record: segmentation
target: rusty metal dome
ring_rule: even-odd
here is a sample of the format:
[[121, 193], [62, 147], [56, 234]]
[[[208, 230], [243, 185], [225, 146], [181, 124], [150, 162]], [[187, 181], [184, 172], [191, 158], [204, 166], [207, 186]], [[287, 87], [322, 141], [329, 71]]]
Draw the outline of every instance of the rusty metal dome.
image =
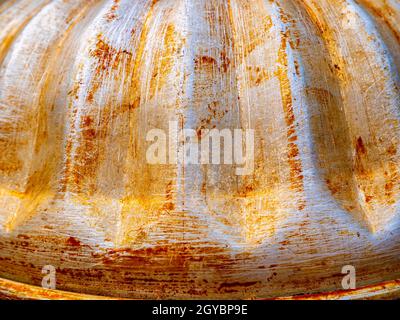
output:
[[[341, 290], [342, 266], [351, 265], [357, 270], [357, 287], [378, 286], [398, 292], [400, 275], [399, 152], [400, 1], [396, 0], [158, 0], [10, 0], [0, 2], [0, 279], [0, 292], [14, 292], [17, 285], [41, 286], [43, 266], [54, 266], [57, 273], [57, 289], [81, 294], [133, 298], [270, 298]], [[168, 131], [171, 122], [195, 131], [200, 141], [204, 129], [254, 130], [254, 165], [251, 174], [237, 175], [235, 165], [168, 163], [156, 165], [146, 162], [147, 132], [153, 129]], [[186, 142], [178, 142], [177, 154]], [[168, 143], [177, 142], [174, 135]]]

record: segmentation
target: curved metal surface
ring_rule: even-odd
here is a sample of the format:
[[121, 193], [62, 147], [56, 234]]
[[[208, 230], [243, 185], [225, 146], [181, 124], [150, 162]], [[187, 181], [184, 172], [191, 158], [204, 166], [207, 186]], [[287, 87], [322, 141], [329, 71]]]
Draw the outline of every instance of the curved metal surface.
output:
[[[366, 286], [400, 278], [399, 152], [400, 12], [398, 0], [254, 0], [207, 1], [183, 0], [19, 0], [0, 2], [0, 277], [40, 286], [43, 266], [52, 265], [57, 272], [57, 289], [88, 294], [133, 298], [269, 298], [341, 290], [342, 266], [355, 266], [358, 286]], [[169, 132], [171, 122], [195, 130], [200, 141], [204, 129], [254, 129], [254, 171], [249, 175], [237, 176], [235, 166], [179, 163], [153, 165], [148, 163], [146, 134], [153, 128]], [[179, 154], [184, 146], [173, 136]]]

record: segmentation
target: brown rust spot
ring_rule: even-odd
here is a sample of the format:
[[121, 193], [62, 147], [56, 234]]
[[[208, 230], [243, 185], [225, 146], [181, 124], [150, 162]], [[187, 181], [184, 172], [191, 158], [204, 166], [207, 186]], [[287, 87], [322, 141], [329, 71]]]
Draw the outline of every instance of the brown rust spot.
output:
[[360, 136], [356, 141], [355, 148], [356, 146], [356, 151], [357, 155], [365, 155], [367, 152], [362, 138]]
[[195, 65], [195, 70], [197, 71], [202, 70], [206, 71], [210, 73], [218, 71], [221, 72], [226, 73], [231, 65], [231, 61], [228, 57], [224, 51], [222, 51], [219, 55], [219, 59], [217, 59], [211, 56], [207, 55], [203, 55], [198, 57], [194, 59]]
[[335, 183], [329, 179], [326, 179], [326, 182], [328, 187], [332, 194], [333, 195], [337, 194], [340, 191], [341, 185], [337, 183]]
[[391, 156], [395, 156], [397, 154], [397, 150], [396, 146], [392, 144], [387, 150], [387, 153]]
[[67, 245], [75, 247], [79, 247], [81, 246], [81, 242], [77, 239], [74, 237], [69, 237], [66, 242]]
[[220, 54], [220, 69], [224, 72], [226, 73], [231, 65], [231, 60], [227, 55], [225, 51], [221, 51]]
[[296, 59], [294, 62], [295, 70], [297, 76], [300, 76], [300, 68], [299, 63]]
[[201, 56], [195, 59], [195, 63], [196, 69], [202, 69], [200, 68], [204, 65], [210, 65], [212, 66], [217, 65], [217, 62], [213, 57], [209, 56]]
[[115, 265], [124, 266], [130, 268], [139, 267], [141, 268], [146, 265], [158, 265], [163, 260], [167, 261], [170, 268], [186, 269], [189, 262], [199, 262], [207, 260], [210, 258], [221, 258], [227, 260], [229, 259], [224, 250], [216, 247], [203, 246], [199, 247], [193, 247], [189, 244], [181, 243], [183, 244], [157, 245], [151, 247], [136, 249], [124, 248], [107, 250], [106, 254], [99, 254], [97, 258], [101, 258], [104, 264], [109, 265]]
[[388, 204], [393, 204], [396, 202], [395, 197], [395, 193], [399, 192], [399, 186], [400, 176], [398, 170], [398, 166], [397, 164], [393, 162], [389, 162], [387, 171], [384, 172], [384, 176], [386, 180], [385, 187], [384, 186], [386, 200]]

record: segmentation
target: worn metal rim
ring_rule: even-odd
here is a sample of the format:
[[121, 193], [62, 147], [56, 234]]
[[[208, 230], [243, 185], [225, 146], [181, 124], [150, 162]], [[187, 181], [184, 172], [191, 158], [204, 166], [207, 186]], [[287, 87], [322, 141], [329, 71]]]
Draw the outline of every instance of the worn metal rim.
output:
[[[19, 299], [42, 300], [121, 300], [116, 298], [101, 296], [82, 294], [58, 290], [52, 290], [4, 279], [0, 279], [0, 299]], [[360, 300], [373, 299], [377, 300], [382, 299], [400, 299], [400, 279], [389, 281], [353, 290], [331, 292], [318, 294], [300, 295], [283, 297], [274, 299], [275, 300]]]

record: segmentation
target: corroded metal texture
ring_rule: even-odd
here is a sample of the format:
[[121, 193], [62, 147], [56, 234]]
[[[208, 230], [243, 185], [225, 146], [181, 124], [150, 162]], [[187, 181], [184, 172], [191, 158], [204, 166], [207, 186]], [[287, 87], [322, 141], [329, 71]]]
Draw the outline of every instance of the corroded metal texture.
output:
[[[0, 2], [0, 277], [37, 286], [42, 282], [42, 266], [51, 265], [57, 269], [57, 289], [87, 294], [133, 298], [267, 298], [341, 290], [342, 266], [353, 265], [357, 272], [357, 285], [364, 287], [400, 278], [399, 146], [400, 80], [400, 2], [396, 0], [9, 0]], [[155, 128], [169, 131], [169, 121], [176, 121], [182, 128], [193, 128], [202, 140], [202, 129], [253, 129], [255, 133], [254, 173], [246, 176], [235, 176], [235, 167], [227, 165], [149, 164], [146, 160], [146, 132]]]
[[[18, 283], [8, 280], [0, 279], [0, 299], [15, 300], [115, 300], [119, 298], [114, 298], [81, 294], [42, 288], [20, 283]], [[273, 300], [345, 300], [366, 299], [377, 300], [398, 298], [400, 294], [400, 280], [385, 282], [378, 285], [361, 288], [353, 290], [342, 291], [334, 293], [329, 293], [309, 295], [301, 295], [276, 298]]]

